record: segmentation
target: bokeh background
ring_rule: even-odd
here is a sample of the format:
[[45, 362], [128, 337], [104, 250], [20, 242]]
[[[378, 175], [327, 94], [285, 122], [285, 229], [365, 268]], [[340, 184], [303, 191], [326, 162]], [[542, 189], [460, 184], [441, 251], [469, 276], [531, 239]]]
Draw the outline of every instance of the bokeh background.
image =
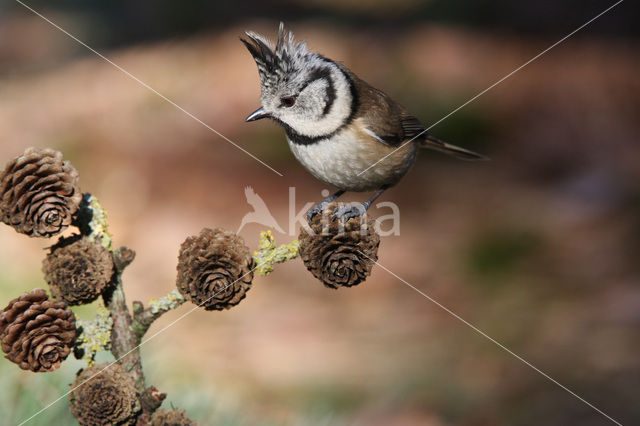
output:
[[[179, 243], [205, 226], [237, 229], [248, 211], [243, 189], [249, 185], [263, 198], [282, 227], [288, 230], [289, 187], [296, 187], [296, 209], [319, 198], [324, 187], [295, 162], [277, 125], [266, 122], [245, 124], [242, 119], [259, 104], [256, 66], [237, 38], [248, 28], [274, 36], [281, 19], [310, 47], [344, 63], [409, 108], [428, 126], [609, 6], [613, 1], [418, 0], [206, 1], [27, 1], [31, 6], [285, 175], [276, 175], [13, 0], [2, 0], [0, 7], [0, 160], [7, 161], [30, 145], [61, 150], [80, 172], [82, 189], [96, 195], [108, 211], [116, 243], [134, 248], [139, 256], [123, 276], [129, 302], [161, 296], [173, 288]], [[490, 155], [491, 163], [463, 163], [425, 151], [406, 179], [382, 198], [401, 207], [400, 235], [382, 239], [380, 263], [624, 424], [639, 424], [640, 344], [640, 53], [639, 4], [627, 1], [432, 130], [438, 137]], [[377, 266], [365, 284], [336, 292], [325, 288], [297, 260], [281, 266], [268, 278], [257, 278], [247, 298], [237, 308], [223, 312], [195, 311], [141, 348], [148, 381], [169, 394], [165, 405], [184, 408], [204, 425], [602, 425], [610, 421]], [[0, 361], [0, 424], [17, 424], [66, 391], [81, 363], [70, 359], [54, 374], [25, 373], [4, 359]], [[29, 239], [0, 226], [0, 304], [44, 284], [40, 268], [45, 248], [54, 241]], [[73, 424], [66, 397], [28, 424]], [[152, 334], [191, 309], [189, 303], [154, 324]], [[255, 249], [261, 226], [250, 223], [240, 234]], [[91, 306], [75, 310], [82, 318], [91, 318]], [[275, 232], [278, 243], [293, 237]]]

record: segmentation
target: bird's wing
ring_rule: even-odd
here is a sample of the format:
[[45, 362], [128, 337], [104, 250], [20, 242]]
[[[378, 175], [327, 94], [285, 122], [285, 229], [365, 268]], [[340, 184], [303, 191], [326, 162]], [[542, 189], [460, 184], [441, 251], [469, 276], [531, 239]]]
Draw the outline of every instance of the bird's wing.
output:
[[355, 77], [357, 87], [359, 96], [359, 109], [367, 132], [380, 142], [388, 146], [395, 147], [400, 145], [404, 142], [420, 134], [425, 128], [418, 119], [412, 116], [400, 105], [395, 102], [385, 93], [371, 86], [367, 83]]
[[409, 114], [404, 111], [403, 110], [399, 117], [403, 140], [409, 140], [427, 135], [426, 134], [425, 126], [415, 117]]
[[399, 106], [391, 105], [384, 111], [379, 111], [385, 113], [385, 115], [378, 115], [377, 119], [370, 118], [367, 122], [367, 128], [376, 134], [379, 141], [389, 146], [395, 147], [415, 138], [422, 138], [425, 133], [425, 128], [421, 122], [416, 118], [408, 114]]
[[434, 137], [427, 132], [425, 127], [416, 117], [412, 115], [402, 106], [394, 101], [386, 94], [351, 74], [356, 83], [360, 99], [359, 106], [364, 123], [367, 132], [380, 142], [388, 146], [397, 147], [410, 141], [417, 140], [422, 146], [464, 159], [471, 160], [485, 160], [487, 157], [442, 141]]

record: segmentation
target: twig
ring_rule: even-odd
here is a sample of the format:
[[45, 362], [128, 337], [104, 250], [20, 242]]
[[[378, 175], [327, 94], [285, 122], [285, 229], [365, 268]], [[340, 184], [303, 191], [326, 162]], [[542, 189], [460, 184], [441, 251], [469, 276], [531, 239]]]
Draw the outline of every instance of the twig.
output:
[[166, 397], [166, 394], [161, 392], [153, 386], [151, 386], [144, 390], [140, 395], [140, 401], [143, 411], [143, 416], [139, 419], [138, 424], [147, 424], [150, 420], [152, 415], [161, 405], [163, 401]]
[[254, 259], [257, 266], [256, 270], [258, 274], [263, 276], [268, 275], [272, 272], [275, 264], [286, 262], [299, 256], [299, 240], [294, 240], [288, 244], [277, 246], [271, 231], [269, 230], [260, 232], [260, 240], [258, 250], [254, 252]]
[[178, 290], [174, 289], [165, 297], [155, 300], [151, 300], [148, 307], [145, 308], [141, 301], [133, 301], [133, 322], [131, 327], [139, 339], [141, 339], [147, 331], [153, 322], [165, 313], [182, 305], [185, 301], [184, 297], [180, 294]]
[[121, 247], [113, 252], [114, 262], [116, 266], [115, 287], [109, 292], [103, 295], [106, 307], [110, 310], [113, 321], [113, 326], [111, 334], [111, 352], [116, 359], [124, 358], [120, 361], [126, 371], [130, 373], [134, 380], [139, 391], [143, 392], [145, 388], [144, 378], [139, 350], [138, 348], [140, 340], [131, 328], [132, 318], [126, 304], [126, 299], [123, 289], [121, 276], [125, 267], [132, 262], [135, 256], [135, 252], [125, 247]]

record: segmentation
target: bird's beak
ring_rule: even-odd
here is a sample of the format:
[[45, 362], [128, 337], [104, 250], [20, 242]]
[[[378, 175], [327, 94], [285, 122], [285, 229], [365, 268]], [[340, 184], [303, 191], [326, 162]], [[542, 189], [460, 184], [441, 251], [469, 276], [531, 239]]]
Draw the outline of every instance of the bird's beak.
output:
[[261, 119], [270, 117], [270, 114], [265, 111], [262, 107], [260, 107], [246, 118], [244, 122], [249, 122]]

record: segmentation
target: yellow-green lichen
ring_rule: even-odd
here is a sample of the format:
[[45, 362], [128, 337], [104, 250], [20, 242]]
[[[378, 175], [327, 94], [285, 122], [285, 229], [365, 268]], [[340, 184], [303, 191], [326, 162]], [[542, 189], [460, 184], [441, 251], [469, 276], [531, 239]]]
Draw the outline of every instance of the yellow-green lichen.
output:
[[298, 256], [299, 243], [297, 239], [288, 244], [277, 246], [274, 239], [271, 230], [268, 231], [262, 231], [260, 235], [259, 249], [254, 252], [254, 258], [256, 265], [256, 270], [258, 274], [263, 276], [269, 274], [273, 271], [275, 263], [282, 263], [295, 258]]
[[113, 325], [113, 321], [108, 310], [100, 300], [96, 312], [95, 320], [89, 321], [77, 320], [76, 325], [81, 332], [77, 339], [76, 347], [83, 354], [82, 359], [86, 361], [89, 366], [93, 365], [96, 353], [105, 350], [109, 350], [110, 346], [110, 342], [111, 330]]
[[112, 237], [108, 230], [107, 213], [101, 205], [97, 198], [90, 194], [85, 194], [85, 201], [91, 213], [91, 219], [88, 224], [91, 232], [88, 237], [93, 241], [96, 241], [102, 244], [107, 250], [112, 250]]
[[175, 309], [185, 302], [184, 298], [177, 289], [173, 289], [170, 293], [163, 297], [158, 299], [151, 299], [148, 305], [152, 313], [156, 313], [168, 311], [172, 309]]

